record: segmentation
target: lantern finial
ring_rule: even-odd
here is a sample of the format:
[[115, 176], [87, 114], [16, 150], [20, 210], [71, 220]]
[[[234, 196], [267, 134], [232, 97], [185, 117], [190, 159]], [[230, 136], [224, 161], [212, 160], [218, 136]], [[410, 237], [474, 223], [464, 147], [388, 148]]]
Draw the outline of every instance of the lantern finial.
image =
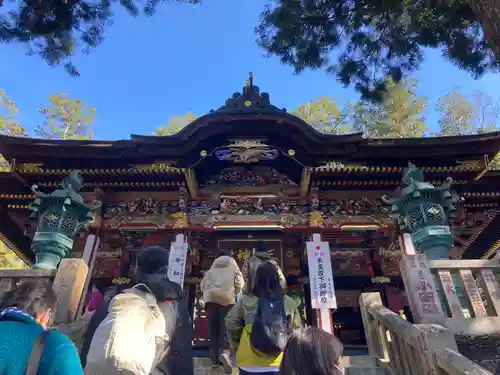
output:
[[28, 208], [31, 210], [30, 221], [36, 228], [31, 247], [36, 260], [32, 268], [55, 269], [63, 257], [67, 256], [73, 247], [74, 239], [81, 230], [85, 229], [92, 220], [92, 211], [100, 207], [102, 203], [96, 202], [92, 205], [85, 204], [83, 198], [79, 193], [83, 186], [83, 178], [79, 171], [75, 170], [63, 179], [61, 188], [47, 194], [39, 191], [37, 186], [33, 185], [32, 190], [37, 197]]

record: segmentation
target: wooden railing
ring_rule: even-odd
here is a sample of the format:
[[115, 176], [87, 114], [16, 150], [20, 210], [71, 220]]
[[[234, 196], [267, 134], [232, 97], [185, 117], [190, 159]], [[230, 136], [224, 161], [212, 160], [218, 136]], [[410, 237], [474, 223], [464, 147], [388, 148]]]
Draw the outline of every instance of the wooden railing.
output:
[[367, 342], [370, 355], [374, 357], [387, 366], [390, 375], [471, 375], [494, 375], [486, 370], [459, 353], [453, 333], [440, 325], [430, 324], [411, 324], [399, 316], [383, 306], [379, 293], [363, 293], [360, 298], [360, 305]]
[[[451, 318], [473, 318], [500, 317], [500, 285], [498, 281], [498, 275], [500, 272], [500, 265], [497, 261], [481, 260], [435, 260], [429, 262], [431, 272], [440, 291], [440, 300], [446, 317]], [[459, 286], [461, 293], [457, 293], [456, 286]]]
[[5, 293], [14, 288], [16, 284], [22, 281], [31, 279], [36, 278], [45, 278], [53, 280], [56, 275], [56, 270], [44, 270], [22, 269], [0, 269], [0, 297]]
[[47, 278], [52, 281], [54, 290], [57, 295], [57, 307], [55, 313], [54, 327], [67, 335], [79, 348], [91, 317], [91, 314], [85, 314], [79, 317], [78, 309], [84, 298], [84, 284], [88, 273], [88, 269], [83, 259], [64, 259], [57, 270], [25, 269], [0, 269], [0, 301], [4, 294], [13, 288], [20, 282], [31, 279]]

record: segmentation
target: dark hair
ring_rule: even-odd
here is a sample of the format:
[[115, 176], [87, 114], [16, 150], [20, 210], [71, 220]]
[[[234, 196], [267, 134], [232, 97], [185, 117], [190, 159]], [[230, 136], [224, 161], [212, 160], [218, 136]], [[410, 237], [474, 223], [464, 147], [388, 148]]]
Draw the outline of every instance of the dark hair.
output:
[[139, 273], [144, 274], [153, 274], [159, 271], [166, 272], [168, 267], [169, 257], [169, 250], [159, 245], [151, 245], [145, 247], [141, 249], [136, 259], [136, 263]]
[[280, 375], [339, 375], [340, 371], [337, 367], [343, 352], [343, 345], [335, 336], [320, 329], [315, 327], [308, 327], [295, 333], [289, 340], [283, 354], [279, 372]]
[[267, 252], [266, 247], [263, 241], [258, 241], [255, 247], [255, 252], [262, 252], [266, 253]]
[[276, 267], [273, 263], [269, 262], [262, 262], [257, 269], [255, 278], [253, 294], [259, 298], [284, 298], [284, 291], [281, 285], [278, 271]]
[[21, 310], [33, 317], [43, 314], [50, 310], [54, 311], [56, 307], [57, 297], [52, 288], [52, 281], [48, 279], [35, 279], [22, 282], [6, 293], [3, 297], [0, 307], [5, 308], [13, 307]]

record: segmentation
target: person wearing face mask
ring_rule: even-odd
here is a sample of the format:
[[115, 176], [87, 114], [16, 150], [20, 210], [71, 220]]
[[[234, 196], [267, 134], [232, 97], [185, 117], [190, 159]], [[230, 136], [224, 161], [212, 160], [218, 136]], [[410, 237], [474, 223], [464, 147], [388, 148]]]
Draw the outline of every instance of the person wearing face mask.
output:
[[280, 366], [279, 375], [344, 375], [344, 370], [341, 366], [341, 360], [343, 352], [343, 345], [335, 336], [320, 329], [315, 327], [308, 327], [300, 331], [296, 331], [287, 343]]
[[37, 279], [23, 282], [4, 295], [0, 307], [0, 375], [83, 375], [83, 372], [77, 350], [72, 341], [63, 334], [56, 330], [49, 330], [57, 298], [53, 290], [51, 281], [47, 279]]

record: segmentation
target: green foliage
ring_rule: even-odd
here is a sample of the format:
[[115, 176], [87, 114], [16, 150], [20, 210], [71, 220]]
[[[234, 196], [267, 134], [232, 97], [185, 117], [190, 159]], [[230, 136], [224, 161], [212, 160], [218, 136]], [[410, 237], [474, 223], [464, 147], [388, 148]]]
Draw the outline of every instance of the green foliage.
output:
[[18, 109], [14, 101], [9, 98], [4, 91], [0, 89], [0, 134], [11, 136], [23, 137], [27, 135], [24, 129], [19, 123], [17, 119]]
[[491, 170], [499, 170], [500, 168], [500, 153], [497, 153], [495, 157], [491, 160], [490, 159], [489, 168]]
[[348, 120], [348, 114], [345, 109], [341, 109], [335, 101], [327, 97], [321, 97], [310, 102], [301, 105], [295, 110], [292, 113], [308, 123], [317, 130], [324, 133], [337, 134], [345, 134], [349, 133], [351, 129]]
[[192, 112], [188, 112], [186, 115], [180, 116], [174, 116], [169, 120], [167, 125], [158, 126], [155, 131], [153, 135], [160, 136], [165, 136], [174, 134], [180, 131], [187, 125], [196, 119], [196, 116]]
[[[142, 13], [151, 17], [162, 0], [124, 0], [116, 1], [104, 0], [100, 1], [84, 0], [45, 0], [41, 1], [21, 0], [8, 7], [0, 0], [0, 42], [6, 43], [17, 42], [23, 43], [27, 46], [29, 54], [40, 56], [52, 66], [62, 64], [71, 75], [79, 75], [78, 71], [71, 61], [71, 57], [79, 50], [86, 52], [96, 47], [103, 41], [106, 28], [112, 24], [112, 20], [118, 3], [132, 16], [137, 16]], [[198, 4], [202, 0], [174, 0], [178, 3], [191, 4]]]
[[359, 101], [353, 104], [348, 102], [348, 109], [353, 132], [360, 132], [367, 133], [367, 128], [366, 124], [374, 121], [374, 114], [376, 110], [375, 104], [368, 102]]
[[500, 100], [495, 100], [491, 97], [480, 91], [478, 91], [473, 93], [473, 99], [472, 101], [474, 109], [474, 113], [473, 124], [478, 133], [484, 133], [498, 130], [498, 125], [500, 125]]
[[436, 135], [445, 136], [451, 136], [472, 134], [474, 130], [473, 125], [474, 107], [471, 101], [461, 92], [456, 89], [440, 98], [438, 107], [441, 113], [441, 118], [439, 121], [439, 131]]
[[[500, 121], [500, 100], [495, 100], [489, 96], [482, 92], [476, 92], [473, 94], [474, 112], [474, 124], [478, 133], [486, 133], [500, 130], [499, 129]], [[500, 170], [500, 153], [498, 153], [494, 158], [490, 160], [489, 168], [492, 170]]]
[[425, 124], [424, 112], [426, 105], [426, 98], [417, 96], [416, 91], [417, 83], [413, 80], [402, 81], [397, 83], [389, 79], [386, 84], [387, 90], [383, 95], [380, 103], [361, 102], [353, 107], [353, 128], [357, 131], [362, 131], [366, 137], [373, 138], [392, 138], [423, 137], [428, 130]]
[[[17, 119], [18, 109], [14, 101], [9, 98], [4, 91], [0, 89], [0, 134], [4, 135], [22, 137], [27, 135], [24, 129], [19, 123]], [[7, 161], [0, 153], [0, 172], [9, 171], [10, 167]]]
[[271, 55], [277, 55], [282, 62], [292, 66], [297, 73], [307, 69], [324, 69], [335, 76], [344, 86], [352, 86], [362, 94], [365, 99], [380, 101], [385, 90], [387, 75], [397, 82], [404, 76], [418, 69], [423, 59], [423, 48], [438, 48], [444, 51], [444, 56], [456, 65], [468, 71], [475, 77], [499, 68], [500, 64], [486, 40], [479, 20], [467, 1], [448, 0], [442, 1], [431, 0], [418, 2], [406, 0], [379, 1], [365, 0], [350, 1], [338, 0], [325, 1], [319, 0], [276, 0], [263, 12], [260, 25], [256, 29], [258, 44]]
[[441, 117], [439, 120], [439, 130], [436, 135], [447, 136], [464, 135], [497, 131], [500, 124], [500, 100], [495, 100], [483, 92], [479, 91], [474, 92], [471, 98], [467, 97], [464, 93], [456, 89], [440, 98], [438, 107]]
[[96, 109], [92, 107], [86, 106], [78, 99], [70, 99], [67, 94], [62, 94], [58, 93], [50, 95], [50, 106], [46, 107], [42, 105], [40, 111], [45, 117], [43, 125], [39, 126], [35, 129], [35, 133], [43, 138], [52, 139], [61, 139], [65, 140], [74, 139], [86, 140], [93, 138], [93, 133], [91, 125], [95, 122]]

